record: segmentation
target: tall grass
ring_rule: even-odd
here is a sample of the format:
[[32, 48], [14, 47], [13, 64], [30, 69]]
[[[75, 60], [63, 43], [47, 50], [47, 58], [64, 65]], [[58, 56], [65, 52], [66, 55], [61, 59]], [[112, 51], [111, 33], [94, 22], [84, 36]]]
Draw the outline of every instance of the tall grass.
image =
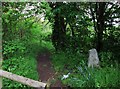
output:
[[[99, 69], [94, 68], [92, 69], [87, 67], [87, 56], [82, 54], [77, 53], [65, 52], [57, 52], [59, 53], [54, 53], [52, 57], [52, 62], [56, 71], [61, 72], [60, 79], [62, 80], [63, 84], [65, 84], [71, 87], [100, 87], [100, 88], [104, 87], [108, 88], [106, 87], [119, 87], [120, 83], [120, 79], [119, 75], [120, 73], [120, 69], [118, 68], [119, 64], [115, 62], [113, 62], [110, 64], [114, 66], [107, 66], [110, 65], [108, 61], [104, 61], [104, 66]], [[65, 79], [62, 79], [64, 75], [68, 75], [66, 74], [70, 73], [69, 77]], [[106, 60], [104, 59], [106, 56], [103, 58], [102, 59]], [[106, 55], [109, 56], [109, 55], [110, 54]]]

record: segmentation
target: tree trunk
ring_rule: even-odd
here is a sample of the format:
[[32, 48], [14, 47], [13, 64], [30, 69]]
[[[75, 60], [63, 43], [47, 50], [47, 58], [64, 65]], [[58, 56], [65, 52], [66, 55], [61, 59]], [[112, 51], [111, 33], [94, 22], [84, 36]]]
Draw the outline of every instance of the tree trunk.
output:
[[[61, 13], [63, 12], [59, 12], [55, 11], [54, 14], [54, 22], [53, 27], [52, 38], [52, 42], [56, 50], [64, 50], [66, 47], [66, 26], [64, 16], [60, 16], [63, 15]], [[61, 3], [49, 3], [49, 4], [52, 9], [52, 11], [53, 11], [59, 8], [60, 9], [59, 7], [63, 4]]]
[[66, 47], [66, 41], [65, 43], [66, 39], [65, 41], [66, 35], [66, 27], [64, 19], [65, 18], [59, 15], [61, 14], [56, 13], [58, 14], [55, 14], [54, 20], [55, 20], [53, 28], [54, 28], [54, 29], [52, 33], [52, 42], [54, 46], [56, 49], [57, 50], [64, 50]]
[[103, 45], [102, 39], [103, 41], [103, 37], [104, 25], [104, 20], [105, 22], [104, 17], [105, 7], [105, 3], [103, 2], [99, 3], [98, 2], [98, 7], [96, 15], [97, 17], [97, 31], [98, 29], [97, 36], [97, 50], [99, 53], [102, 49]]

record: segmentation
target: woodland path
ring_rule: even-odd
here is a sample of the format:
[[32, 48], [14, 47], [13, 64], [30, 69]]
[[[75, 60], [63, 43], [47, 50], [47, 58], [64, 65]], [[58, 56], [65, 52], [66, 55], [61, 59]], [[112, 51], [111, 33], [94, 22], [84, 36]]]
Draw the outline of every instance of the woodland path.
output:
[[40, 53], [37, 58], [37, 69], [39, 76], [39, 80], [43, 82], [47, 82], [48, 86], [50, 86], [50, 89], [69, 89], [66, 87], [64, 87], [60, 80], [57, 78], [58, 76], [53, 67], [52, 68], [52, 64], [50, 59], [51, 53], [49, 51], [45, 51], [41, 53]]

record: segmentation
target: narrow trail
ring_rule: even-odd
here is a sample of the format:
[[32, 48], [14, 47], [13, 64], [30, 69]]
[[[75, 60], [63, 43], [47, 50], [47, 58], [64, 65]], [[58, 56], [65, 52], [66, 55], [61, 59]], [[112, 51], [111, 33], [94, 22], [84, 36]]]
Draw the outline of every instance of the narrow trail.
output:
[[53, 69], [52, 64], [50, 58], [51, 55], [49, 51], [45, 51], [45, 52], [39, 54], [37, 58], [37, 69], [39, 76], [39, 80], [43, 82], [47, 82], [47, 83], [50, 88], [51, 89], [69, 89], [67, 87], [63, 86], [63, 85], [59, 79], [58, 81], [57, 74], [55, 72], [54, 67]]

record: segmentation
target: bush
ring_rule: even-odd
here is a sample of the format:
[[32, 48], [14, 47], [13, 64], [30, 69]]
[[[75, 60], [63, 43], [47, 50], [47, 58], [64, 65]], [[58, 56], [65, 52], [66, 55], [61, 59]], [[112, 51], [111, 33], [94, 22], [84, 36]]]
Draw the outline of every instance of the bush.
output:
[[3, 55], [4, 59], [7, 59], [13, 56], [14, 54], [14, 56], [19, 54], [23, 55], [21, 54], [24, 53], [25, 49], [26, 49], [23, 43], [20, 42], [20, 40], [16, 40], [12, 41], [5, 41], [3, 44]]

